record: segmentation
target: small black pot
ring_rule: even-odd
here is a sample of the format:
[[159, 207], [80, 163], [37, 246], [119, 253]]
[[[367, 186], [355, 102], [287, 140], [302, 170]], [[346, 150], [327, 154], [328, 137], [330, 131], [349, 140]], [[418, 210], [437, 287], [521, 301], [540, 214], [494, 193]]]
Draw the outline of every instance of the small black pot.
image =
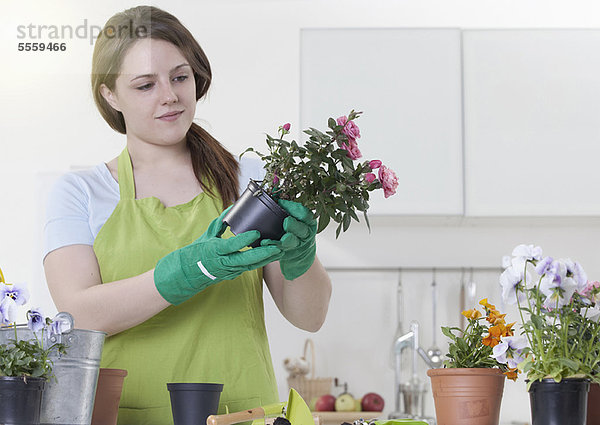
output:
[[191, 425], [206, 424], [206, 420], [208, 416], [217, 414], [220, 397], [223, 388], [223, 384], [211, 383], [168, 383], [167, 387], [170, 393], [171, 405], [174, 425]]
[[544, 379], [541, 381], [534, 381], [529, 390], [532, 419], [532, 425], [585, 425], [586, 423], [588, 393], [590, 384], [588, 380], [584, 379], [564, 379], [557, 384], [553, 379]]
[[280, 240], [284, 234], [283, 223], [284, 219], [290, 215], [278, 205], [276, 201], [260, 188], [256, 181], [250, 180], [247, 188], [225, 216], [223, 222], [227, 224], [235, 235], [252, 230], [258, 230], [261, 236], [258, 240], [251, 244], [252, 247], [259, 247], [262, 239]]
[[40, 415], [42, 396], [46, 380], [45, 378], [21, 377], [10, 377], [2, 376], [0, 379], [0, 423], [7, 425], [34, 425], [40, 423]]

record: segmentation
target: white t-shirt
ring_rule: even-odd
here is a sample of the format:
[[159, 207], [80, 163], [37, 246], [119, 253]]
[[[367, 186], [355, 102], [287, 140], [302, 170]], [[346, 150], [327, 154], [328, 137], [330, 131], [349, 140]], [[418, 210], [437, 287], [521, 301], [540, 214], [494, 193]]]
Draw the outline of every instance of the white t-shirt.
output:
[[[119, 202], [120, 195], [118, 182], [114, 179], [105, 163], [101, 163], [93, 168], [69, 172], [60, 177], [53, 187], [49, 194], [46, 208], [46, 217], [44, 229], [44, 257], [50, 252], [60, 247], [77, 244], [93, 245], [96, 236]], [[257, 180], [263, 179], [265, 174], [262, 162], [257, 159], [244, 157], [240, 161], [240, 194], [244, 191], [250, 178]]]

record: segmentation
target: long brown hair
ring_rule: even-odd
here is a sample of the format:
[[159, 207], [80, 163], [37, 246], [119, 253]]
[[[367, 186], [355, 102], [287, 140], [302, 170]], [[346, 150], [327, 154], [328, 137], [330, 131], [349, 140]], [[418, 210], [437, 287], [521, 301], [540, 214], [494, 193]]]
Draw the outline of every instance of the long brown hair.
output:
[[[129, 48], [140, 38], [149, 38], [167, 41], [177, 46], [192, 68], [196, 86], [196, 100], [201, 99], [209, 89], [212, 76], [209, 61], [199, 44], [188, 30], [171, 14], [153, 6], [138, 6], [116, 14], [107, 21], [95, 44], [93, 55], [91, 80], [94, 100], [102, 116], [111, 127], [122, 134], [126, 134], [126, 127], [122, 113], [112, 108], [100, 93], [101, 84], [105, 84], [110, 90], [114, 90], [116, 80], [124, 57]], [[239, 164], [230, 152], [197, 123], [192, 124], [186, 135], [186, 141], [190, 151], [194, 173], [204, 190], [214, 196], [211, 186], [218, 190], [225, 208], [237, 199], [239, 186], [238, 178]]]

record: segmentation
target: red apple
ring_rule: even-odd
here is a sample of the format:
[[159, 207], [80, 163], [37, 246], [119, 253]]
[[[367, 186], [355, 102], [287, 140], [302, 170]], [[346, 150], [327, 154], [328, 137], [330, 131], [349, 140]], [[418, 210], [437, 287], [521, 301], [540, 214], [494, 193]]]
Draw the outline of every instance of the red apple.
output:
[[315, 410], [318, 411], [334, 411], [335, 407], [336, 397], [330, 394], [320, 396], [316, 401], [315, 404]]
[[372, 392], [364, 395], [361, 402], [361, 407], [363, 411], [375, 411], [379, 412], [383, 411], [384, 407], [384, 399], [377, 393]]

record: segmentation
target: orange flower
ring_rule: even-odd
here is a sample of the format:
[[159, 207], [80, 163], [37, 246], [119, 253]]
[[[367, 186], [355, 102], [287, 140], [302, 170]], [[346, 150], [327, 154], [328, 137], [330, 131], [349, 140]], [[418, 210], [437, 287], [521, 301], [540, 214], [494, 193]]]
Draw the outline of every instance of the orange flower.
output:
[[503, 335], [504, 329], [503, 325], [499, 324], [500, 325], [493, 326], [489, 328], [489, 333], [482, 339], [482, 343], [487, 346], [494, 347], [499, 344], [501, 336]]
[[482, 344], [493, 348], [494, 347], [499, 344], [499, 339], [495, 338], [490, 334], [488, 334], [482, 338]]
[[482, 315], [480, 312], [474, 309], [470, 309], [472, 310], [466, 310], [462, 312], [462, 315], [471, 320], [475, 320], [481, 317]]
[[503, 323], [503, 331], [502, 336], [514, 336], [514, 332], [513, 332], [512, 328], [516, 322], [515, 322], [504, 325]]
[[504, 318], [507, 314], [500, 314], [500, 312], [496, 310], [490, 310], [486, 319], [488, 322], [494, 325], [501, 323], [505, 323]]
[[479, 303], [481, 305], [485, 307], [487, 311], [488, 310], [493, 311], [497, 311], [495, 305], [489, 304], [487, 298], [483, 298]]
[[512, 379], [510, 380], [516, 381], [518, 377], [518, 369], [514, 368], [516, 369], [509, 369], [509, 370], [504, 372], [504, 373], [508, 379]]

